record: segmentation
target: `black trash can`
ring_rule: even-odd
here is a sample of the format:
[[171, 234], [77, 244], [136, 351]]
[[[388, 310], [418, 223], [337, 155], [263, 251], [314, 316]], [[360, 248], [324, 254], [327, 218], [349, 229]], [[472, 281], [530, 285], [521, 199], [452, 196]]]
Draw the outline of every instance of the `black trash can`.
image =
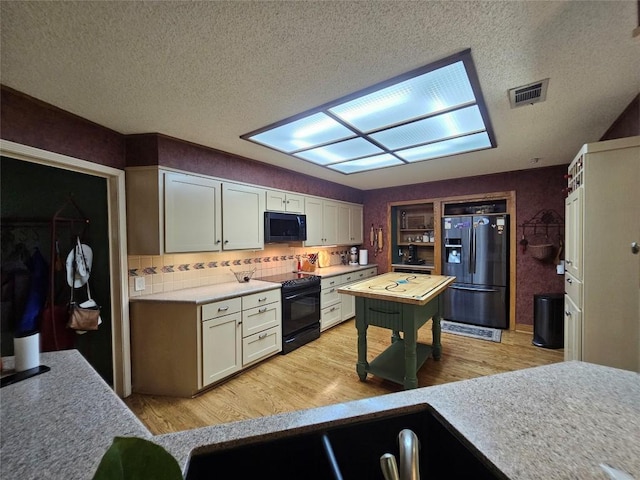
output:
[[534, 332], [533, 345], [541, 347], [555, 349], [564, 347], [564, 296], [561, 292], [557, 294], [540, 294], [534, 295]]

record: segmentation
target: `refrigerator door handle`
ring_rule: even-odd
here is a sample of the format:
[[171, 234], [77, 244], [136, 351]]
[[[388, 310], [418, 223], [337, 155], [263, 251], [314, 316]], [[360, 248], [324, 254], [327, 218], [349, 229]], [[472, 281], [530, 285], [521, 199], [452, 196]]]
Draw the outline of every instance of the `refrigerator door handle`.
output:
[[466, 287], [464, 287], [453, 285], [451, 285], [447, 288], [458, 290], [470, 291], [479, 292], [486, 292], [488, 293], [493, 292], [497, 292], [500, 290], [496, 289], [488, 288]]
[[474, 257], [473, 248], [474, 248], [473, 244], [472, 227], [470, 227], [468, 233], [469, 240], [468, 245], [469, 245], [468, 252], [469, 250], [468, 259], [468, 272], [469, 274], [473, 274], [473, 265]]

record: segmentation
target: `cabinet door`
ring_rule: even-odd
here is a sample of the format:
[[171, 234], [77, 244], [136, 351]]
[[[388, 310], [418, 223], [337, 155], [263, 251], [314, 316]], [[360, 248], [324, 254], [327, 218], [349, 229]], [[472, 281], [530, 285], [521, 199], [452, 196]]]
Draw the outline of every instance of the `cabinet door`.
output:
[[565, 259], [565, 265], [566, 271], [579, 280], [582, 280], [582, 263], [583, 241], [583, 195], [584, 187], [581, 186], [570, 194], [565, 201], [566, 232]]
[[304, 197], [301, 195], [297, 195], [286, 192], [270, 190], [267, 190], [266, 195], [266, 210], [270, 211], [274, 211], [294, 213], [304, 213]]
[[351, 234], [350, 230], [351, 220], [351, 212], [350, 205], [346, 204], [337, 204], [336, 210], [337, 212], [337, 245], [347, 245], [351, 244]]
[[355, 317], [355, 296], [346, 294], [340, 294], [342, 300], [341, 305], [341, 312], [342, 322], [349, 319]]
[[265, 190], [245, 185], [229, 183], [223, 183], [223, 250], [252, 249], [264, 249], [264, 222], [265, 200]]
[[307, 239], [304, 246], [316, 246], [323, 245], [323, 201], [317, 198], [307, 197], [305, 200], [305, 212], [307, 219]]
[[286, 212], [295, 213], [304, 213], [304, 196], [287, 193], [285, 203]]
[[565, 295], [564, 328], [564, 361], [577, 360], [582, 360], [582, 312], [574, 303], [568, 295]]
[[323, 245], [335, 245], [338, 241], [338, 208], [339, 204], [336, 202], [323, 201]]
[[169, 253], [187, 252], [220, 251], [220, 182], [200, 177], [174, 173], [165, 173], [165, 208], [164, 217], [165, 251]]
[[354, 245], [358, 245], [363, 243], [363, 207], [360, 205], [350, 205], [350, 244]]
[[222, 379], [242, 369], [242, 338], [240, 325], [241, 321], [241, 312], [202, 322], [202, 357], [203, 387]]

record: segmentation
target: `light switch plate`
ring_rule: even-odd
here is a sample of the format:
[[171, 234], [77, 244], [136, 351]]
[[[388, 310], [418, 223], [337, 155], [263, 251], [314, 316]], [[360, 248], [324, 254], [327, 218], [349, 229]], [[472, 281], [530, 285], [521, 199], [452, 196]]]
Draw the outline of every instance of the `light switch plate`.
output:
[[146, 287], [145, 282], [145, 278], [143, 277], [136, 277], [134, 283], [134, 290], [137, 291], [141, 291], [145, 290]]

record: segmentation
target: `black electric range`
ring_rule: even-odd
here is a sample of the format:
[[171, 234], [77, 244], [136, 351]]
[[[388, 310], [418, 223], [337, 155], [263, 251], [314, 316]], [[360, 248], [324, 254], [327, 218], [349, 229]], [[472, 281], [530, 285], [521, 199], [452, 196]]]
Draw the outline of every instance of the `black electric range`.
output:
[[321, 288], [319, 276], [297, 273], [286, 273], [259, 278], [259, 280], [278, 283], [282, 285], [281, 293], [282, 297], [282, 354], [286, 354], [320, 337], [320, 292]]

